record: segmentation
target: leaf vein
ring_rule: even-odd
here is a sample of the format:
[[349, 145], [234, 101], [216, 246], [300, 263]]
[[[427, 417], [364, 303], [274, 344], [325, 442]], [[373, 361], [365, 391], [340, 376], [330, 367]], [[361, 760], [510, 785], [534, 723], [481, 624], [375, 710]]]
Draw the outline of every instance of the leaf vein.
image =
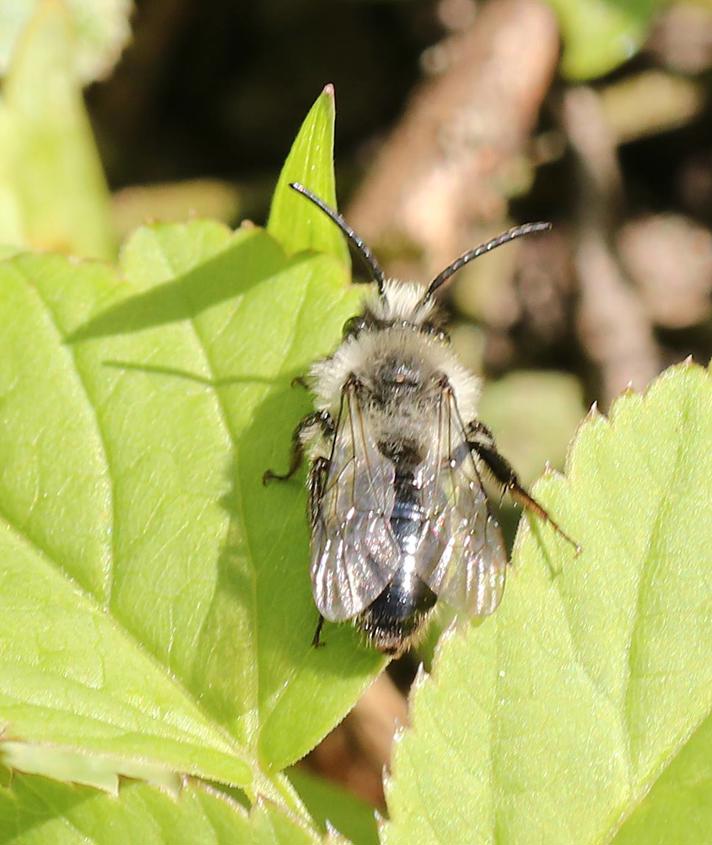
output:
[[[99, 602], [105, 609], [109, 607], [111, 602], [115, 556], [116, 513], [114, 483], [110, 453], [106, 436], [103, 430], [97, 410], [74, 348], [71, 344], [64, 344], [64, 334], [49, 303], [27, 273], [15, 263], [14, 267], [23, 280], [29, 292], [37, 298], [59, 342], [59, 347], [64, 346], [72, 364], [70, 370], [76, 376], [77, 382], [82, 391], [93, 420], [104, 466], [104, 475], [107, 483], [110, 508], [110, 522], [107, 545], [108, 560], [102, 561], [102, 594]], [[65, 573], [67, 568], [61, 567]], [[52, 556], [48, 555], [52, 561]]]
[[643, 608], [652, 582], [653, 569], [655, 562], [653, 552], [666, 520], [667, 503], [672, 496], [672, 491], [676, 490], [680, 482], [683, 466], [684, 446], [687, 441], [682, 432], [689, 427], [690, 418], [687, 400], [682, 409], [682, 417], [678, 442], [668, 488], [668, 495], [661, 499], [648, 539], [646, 549], [642, 558], [638, 581], [633, 620], [627, 651], [627, 676], [623, 699], [624, 704], [623, 713], [627, 729], [630, 756], [633, 761], [633, 741], [631, 731], [632, 686], [631, 682], [635, 674], [635, 645], [639, 632]]

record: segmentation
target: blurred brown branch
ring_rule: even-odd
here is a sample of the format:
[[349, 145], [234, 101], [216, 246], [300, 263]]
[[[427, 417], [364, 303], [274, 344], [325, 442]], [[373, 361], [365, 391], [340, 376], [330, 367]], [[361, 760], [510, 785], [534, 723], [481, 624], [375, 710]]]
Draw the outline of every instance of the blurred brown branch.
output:
[[643, 389], [659, 370], [659, 354], [648, 315], [637, 292], [627, 279], [615, 253], [615, 233], [622, 214], [622, 184], [613, 135], [605, 121], [599, 97], [590, 87], [568, 89], [564, 95], [562, 114], [563, 124], [577, 158], [577, 171], [579, 183], [578, 226], [575, 262], [580, 288], [580, 305], [578, 325], [582, 346], [601, 372], [601, 402], [605, 406], [629, 384], [638, 389]]
[[308, 768], [317, 773], [346, 787], [371, 804], [381, 808], [385, 807], [382, 779], [383, 768], [389, 764], [393, 737], [397, 727], [408, 723], [408, 711], [405, 699], [384, 671], [364, 694], [342, 724], [333, 730], [307, 758]]
[[372, 243], [410, 242], [423, 254], [423, 269], [432, 274], [472, 243], [473, 227], [504, 218], [507, 206], [506, 182], [522, 153], [552, 79], [558, 58], [558, 33], [551, 9], [537, 0], [500, 0], [482, 5], [470, 30], [445, 42], [451, 59], [440, 76], [420, 83], [398, 124], [385, 142], [350, 206], [348, 218]]
[[712, 233], [705, 227], [682, 215], [665, 214], [648, 216], [626, 223], [621, 230], [618, 239], [621, 256], [632, 279], [636, 282], [647, 310], [656, 325], [672, 329], [682, 329], [707, 322], [712, 314]]

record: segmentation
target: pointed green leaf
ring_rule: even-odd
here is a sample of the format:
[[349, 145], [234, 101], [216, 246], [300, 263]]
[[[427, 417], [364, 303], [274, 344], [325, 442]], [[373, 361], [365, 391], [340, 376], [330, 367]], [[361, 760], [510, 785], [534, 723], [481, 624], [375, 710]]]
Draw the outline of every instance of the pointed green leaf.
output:
[[333, 145], [335, 110], [333, 86], [327, 85], [304, 120], [281, 172], [273, 198], [267, 228], [290, 255], [305, 250], [327, 253], [348, 267], [349, 263], [348, 247], [338, 227], [321, 211], [308, 200], [291, 189], [288, 184], [295, 181], [303, 184], [332, 207], [336, 208], [335, 185], [333, 167]]
[[104, 264], [72, 262], [59, 256], [18, 255], [0, 265], [0, 390], [4, 420], [0, 432], [0, 725], [11, 742], [101, 757], [98, 777], [159, 770], [187, 772], [269, 794], [284, 791], [265, 782], [258, 769], [279, 770], [305, 754], [344, 716], [384, 662], [346, 626], [326, 630], [327, 648], [316, 650], [309, 646], [317, 616], [310, 593], [305, 492], [301, 479], [265, 488], [260, 481], [265, 469], [287, 464], [291, 431], [311, 400], [290, 382], [336, 343], [343, 321], [355, 311], [360, 292], [346, 288], [344, 267], [327, 255], [289, 258], [266, 232], [255, 229], [232, 234], [219, 224], [197, 223], [141, 230], [123, 250], [125, 281]]
[[109, 259], [115, 251], [109, 211], [108, 192], [75, 71], [72, 29], [69, 15], [60, 0], [41, 0], [14, 53], [0, 103], [0, 242]]
[[[520, 531], [509, 584], [501, 608], [483, 623], [447, 637], [440, 645], [431, 678], [420, 678], [412, 698], [412, 727], [398, 741], [387, 798], [392, 820], [385, 831], [385, 843], [464, 841], [600, 843], [611, 841], [626, 817], [641, 824], [646, 803], [665, 800], [667, 780], [684, 790], [686, 778], [709, 784], [711, 768], [706, 725], [712, 711], [712, 536], [712, 376], [700, 367], [684, 364], [661, 375], [643, 398], [629, 392], [615, 403], [609, 420], [591, 416], [579, 430], [568, 464], [568, 479], [550, 474], [535, 487], [535, 494], [585, 549], [578, 559], [548, 527], [535, 521]], [[698, 820], [670, 807], [670, 818], [680, 822], [671, 841], [692, 841]]]

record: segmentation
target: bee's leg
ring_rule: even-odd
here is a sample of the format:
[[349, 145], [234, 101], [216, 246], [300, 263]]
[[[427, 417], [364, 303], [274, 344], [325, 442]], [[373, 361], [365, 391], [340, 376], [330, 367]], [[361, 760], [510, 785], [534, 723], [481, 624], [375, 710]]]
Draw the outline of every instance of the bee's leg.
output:
[[[313, 463], [310, 469], [308, 480], [308, 486], [309, 498], [308, 505], [310, 522], [313, 530], [318, 517], [329, 465], [329, 460], [321, 455]], [[324, 621], [324, 617], [319, 613], [319, 619], [312, 640], [312, 646], [316, 648], [326, 645], [320, 640], [320, 636]]]
[[309, 389], [309, 385], [306, 380], [304, 376], [296, 376], [291, 380], [290, 385], [292, 387], [300, 386], [307, 390]]
[[325, 620], [323, 616], [319, 613], [319, 619], [312, 639], [311, 644], [314, 648], [317, 648], [325, 646], [325, 643], [321, 641], [320, 637], [322, 628]]
[[577, 554], [581, 551], [580, 547], [558, 524], [549, 514], [544, 507], [531, 496], [522, 485], [515, 471], [509, 463], [498, 451], [492, 434], [488, 428], [478, 421], [468, 426], [467, 433], [469, 447], [480, 459], [492, 475], [510, 494], [515, 501], [551, 525], [558, 534], [573, 546]]
[[290, 478], [296, 473], [300, 466], [303, 458], [304, 450], [302, 439], [303, 433], [314, 426], [319, 426], [325, 434], [333, 434], [334, 426], [332, 418], [328, 411], [321, 410], [308, 414], [298, 424], [293, 433], [290, 463], [287, 472], [283, 474], [274, 473], [271, 469], [264, 472], [262, 479], [264, 485], [273, 479], [286, 480]]
[[309, 494], [308, 507], [308, 511], [311, 525], [314, 527], [318, 516], [325, 485], [329, 462], [327, 458], [320, 456], [315, 459], [310, 469], [307, 484]]

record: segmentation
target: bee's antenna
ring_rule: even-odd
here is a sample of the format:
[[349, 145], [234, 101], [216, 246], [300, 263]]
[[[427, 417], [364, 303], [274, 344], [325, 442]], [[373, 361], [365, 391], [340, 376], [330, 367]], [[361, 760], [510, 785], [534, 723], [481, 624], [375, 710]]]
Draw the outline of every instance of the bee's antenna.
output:
[[518, 238], [529, 234], [551, 230], [552, 224], [548, 222], [534, 222], [515, 227], [485, 243], [463, 254], [443, 270], [430, 284], [420, 303], [426, 304], [432, 297], [435, 291], [440, 287], [456, 272], [468, 263], [485, 253], [489, 252], [502, 245]]
[[307, 198], [326, 214], [343, 232], [356, 249], [369, 268], [373, 279], [377, 285], [379, 293], [383, 296], [386, 278], [384, 272], [370, 249], [359, 235], [349, 226], [341, 215], [331, 208], [321, 199], [300, 183], [292, 182], [289, 187]]

